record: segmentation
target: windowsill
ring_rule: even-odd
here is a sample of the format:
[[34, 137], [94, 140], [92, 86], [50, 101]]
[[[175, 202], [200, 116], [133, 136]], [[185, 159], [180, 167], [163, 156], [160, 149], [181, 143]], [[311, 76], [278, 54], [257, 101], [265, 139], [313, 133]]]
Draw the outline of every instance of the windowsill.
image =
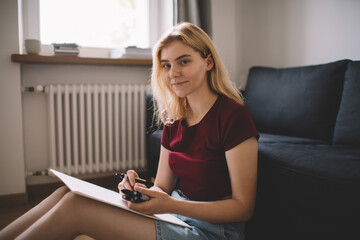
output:
[[124, 58], [91, 58], [87, 57], [67, 56], [56, 56], [38, 55], [16, 54], [11, 54], [11, 61], [20, 63], [41, 64], [78, 64], [101, 65], [122, 65], [145, 66], [152, 66], [152, 59], [146, 59]]

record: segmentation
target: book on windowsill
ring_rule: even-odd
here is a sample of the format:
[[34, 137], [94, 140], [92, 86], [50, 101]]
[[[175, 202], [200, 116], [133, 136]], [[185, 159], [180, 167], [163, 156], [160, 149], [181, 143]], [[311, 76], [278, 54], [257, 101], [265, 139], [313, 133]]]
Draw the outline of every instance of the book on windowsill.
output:
[[79, 55], [79, 51], [67, 50], [57, 50], [59, 51], [54, 50], [54, 55], [62, 55], [73, 56], [77, 56]]
[[75, 43], [53, 43], [54, 50], [54, 54], [56, 55], [60, 55], [77, 56], [80, 52], [80, 47]]
[[124, 52], [123, 57], [130, 58], [152, 58], [152, 49], [150, 48], [140, 48], [133, 46], [129, 46], [125, 48]]
[[127, 201], [122, 199], [120, 193], [107, 189], [74, 177], [65, 174], [50, 168], [50, 172], [52, 173], [60, 179], [73, 193], [98, 201], [129, 211], [142, 216], [163, 221], [177, 225], [189, 228], [193, 228], [187, 224], [174, 216], [170, 214], [162, 214], [146, 215], [131, 209], [127, 205]]

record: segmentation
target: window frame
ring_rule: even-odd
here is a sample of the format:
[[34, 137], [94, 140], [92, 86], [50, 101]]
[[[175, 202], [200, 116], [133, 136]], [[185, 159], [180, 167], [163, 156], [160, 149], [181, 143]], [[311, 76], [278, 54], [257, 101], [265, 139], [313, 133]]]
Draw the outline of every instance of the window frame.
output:
[[[150, 47], [152, 48], [160, 37], [170, 28], [173, 26], [173, 1], [165, 0], [149, 0], [149, 39]], [[20, 30], [23, 34], [20, 40], [20, 54], [25, 54], [24, 45], [24, 39], [40, 39], [40, 6], [39, 0], [22, 0], [22, 4], [20, 6], [22, 14], [22, 24], [19, 24]], [[80, 56], [85, 57], [92, 57], [109, 58], [111, 49], [114, 48], [87, 47], [85, 46], [81, 48]], [[52, 55], [51, 46], [43, 43], [41, 55]]]

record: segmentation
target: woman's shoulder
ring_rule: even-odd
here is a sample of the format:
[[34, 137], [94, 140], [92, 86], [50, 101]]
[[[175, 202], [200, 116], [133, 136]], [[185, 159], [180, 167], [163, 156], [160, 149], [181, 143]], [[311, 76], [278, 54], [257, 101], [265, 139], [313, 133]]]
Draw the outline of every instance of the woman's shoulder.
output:
[[224, 95], [219, 95], [219, 103], [218, 107], [219, 113], [220, 111], [222, 115], [230, 115], [234, 113], [235, 112], [239, 113], [248, 114], [248, 110], [245, 105], [242, 104], [235, 101], [236, 100], [231, 99]]
[[246, 139], [250, 137], [254, 136], [258, 139], [258, 132], [252, 119], [251, 115], [246, 106], [224, 96], [221, 100], [220, 108], [219, 113], [220, 124], [222, 131], [225, 151], [229, 150]]

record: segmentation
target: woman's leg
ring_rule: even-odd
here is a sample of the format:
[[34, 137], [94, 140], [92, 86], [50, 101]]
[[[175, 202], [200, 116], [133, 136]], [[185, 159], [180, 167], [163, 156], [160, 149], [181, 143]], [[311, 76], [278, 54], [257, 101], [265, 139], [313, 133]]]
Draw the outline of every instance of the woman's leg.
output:
[[25, 230], [34, 223], [46, 213], [61, 200], [62, 197], [69, 191], [68, 188], [64, 186], [65, 187], [61, 187], [55, 191], [48, 197], [17, 219], [0, 231], [0, 239], [13, 239]]
[[61, 200], [61, 201], [18, 237], [21, 239], [74, 239], [77, 235], [85, 234], [96, 239], [156, 239], [155, 223], [152, 219], [143, 217], [125, 210], [115, 207], [87, 198], [68, 192]]

